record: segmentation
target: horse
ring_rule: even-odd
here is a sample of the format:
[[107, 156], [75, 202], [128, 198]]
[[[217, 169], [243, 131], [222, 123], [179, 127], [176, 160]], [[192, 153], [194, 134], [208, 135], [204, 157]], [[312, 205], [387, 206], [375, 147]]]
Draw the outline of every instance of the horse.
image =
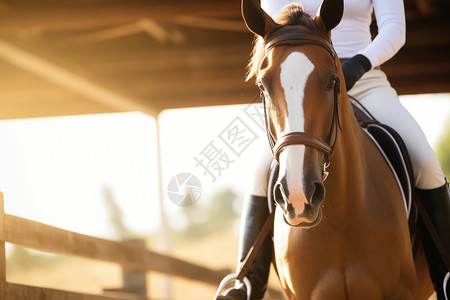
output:
[[255, 0], [242, 0], [242, 13], [246, 26], [257, 38], [250, 63], [248, 77], [255, 77], [264, 104], [267, 132], [274, 157], [279, 166], [278, 177], [273, 188], [274, 197], [276, 201], [273, 231], [274, 251], [274, 264], [282, 287], [288, 299], [428, 299], [433, 291], [424, 254], [420, 249], [414, 258], [411, 244], [407, 219], [400, 189], [388, 164], [373, 141], [361, 128], [354, 115], [345, 87], [345, 82], [339, 60], [330, 40], [330, 31], [340, 22], [343, 12], [343, 0], [324, 0], [315, 17], [305, 14], [299, 4], [289, 4], [274, 21]]

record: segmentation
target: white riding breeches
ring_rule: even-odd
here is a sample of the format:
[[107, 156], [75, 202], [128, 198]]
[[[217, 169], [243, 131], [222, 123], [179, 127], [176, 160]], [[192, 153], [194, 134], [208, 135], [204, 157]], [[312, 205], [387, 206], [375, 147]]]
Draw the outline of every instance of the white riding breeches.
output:
[[423, 131], [415, 119], [410, 114], [401, 103], [396, 92], [389, 83], [384, 72], [378, 69], [373, 69], [363, 75], [361, 79], [357, 81], [352, 89], [347, 93], [361, 103], [378, 121], [391, 127], [401, 136], [408, 150], [413, 168], [415, 181], [414, 184], [416, 188], [425, 189], [431, 189], [439, 187], [445, 184], [445, 176], [442, 170], [439, 162], [433, 150], [429, 144]]

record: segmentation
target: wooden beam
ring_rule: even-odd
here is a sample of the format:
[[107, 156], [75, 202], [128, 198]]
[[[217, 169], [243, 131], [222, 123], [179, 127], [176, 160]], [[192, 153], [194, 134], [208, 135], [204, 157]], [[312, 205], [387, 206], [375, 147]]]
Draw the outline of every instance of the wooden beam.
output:
[[81, 29], [87, 29], [113, 26], [119, 24], [130, 23], [140, 19], [151, 18], [158, 22], [170, 22], [174, 16], [192, 16], [224, 19], [231, 18], [240, 19], [240, 6], [238, 1], [202, 1], [198, 2], [180, 1], [145, 1], [129, 0], [127, 1], [110, 1], [106, 2], [96, 1], [72, 1], [68, 3], [64, 1], [56, 1], [46, 5], [40, 2], [32, 1], [10, 1], [0, 13], [0, 33], [13, 33], [19, 31], [68, 30]]
[[227, 20], [214, 18], [210, 18], [191, 16], [183, 15], [185, 16], [176, 17], [171, 20], [171, 22], [177, 24], [197, 28], [202, 28], [216, 30], [221, 30], [243, 32], [248, 32], [248, 30], [245, 26], [243, 20]]
[[149, 37], [154, 39], [163, 44], [170, 42], [177, 44], [184, 42], [183, 36], [177, 31], [173, 30], [169, 31], [164, 29], [161, 25], [149, 18], [146, 18], [127, 24], [115, 26], [105, 29], [96, 30], [91, 32], [85, 33], [72, 37], [67, 38], [63, 42], [68, 44], [79, 45], [94, 43], [116, 39], [140, 33], [145, 33], [149, 35]]
[[450, 93], [449, 80], [445, 81], [439, 77], [430, 77], [426, 80], [423, 79], [423, 77], [417, 77], [415, 78], [410, 78], [406, 79], [398, 78], [393, 78], [389, 81], [396, 90], [399, 95], [425, 94], [432, 93]]
[[159, 111], [153, 109], [148, 106], [141, 106], [138, 101], [127, 98], [75, 74], [37, 56], [23, 50], [5, 41], [0, 40], [0, 57], [6, 61], [23, 69], [46, 79], [54, 83], [83, 95], [95, 101], [107, 106], [123, 112], [132, 111], [140, 111], [148, 114], [154, 117], [158, 117]]

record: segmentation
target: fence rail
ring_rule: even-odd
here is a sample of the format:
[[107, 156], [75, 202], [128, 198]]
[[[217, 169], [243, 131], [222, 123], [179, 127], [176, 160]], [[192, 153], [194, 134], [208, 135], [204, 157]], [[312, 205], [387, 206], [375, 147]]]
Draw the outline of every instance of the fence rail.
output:
[[36, 299], [57, 300], [82, 300], [143, 299], [141, 298], [120, 296], [116, 297], [91, 295], [22, 285], [6, 282], [6, 272], [5, 241], [14, 244], [46, 252], [72, 255], [119, 264], [124, 268], [143, 272], [152, 271], [172, 276], [198, 281], [216, 286], [227, 272], [223, 270], [215, 270], [179, 259], [152, 251], [140, 246], [127, 244], [80, 234], [8, 214], [4, 213], [3, 195], [0, 191], [0, 299], [17, 300], [32, 300]]
[[0, 295], [4, 297], [0, 299], [11, 300], [43, 300], [41, 299], [50, 300], [146, 300], [146, 298], [130, 296], [114, 296], [94, 295], [78, 293], [46, 288], [23, 285], [14, 283], [2, 282], [0, 285]]

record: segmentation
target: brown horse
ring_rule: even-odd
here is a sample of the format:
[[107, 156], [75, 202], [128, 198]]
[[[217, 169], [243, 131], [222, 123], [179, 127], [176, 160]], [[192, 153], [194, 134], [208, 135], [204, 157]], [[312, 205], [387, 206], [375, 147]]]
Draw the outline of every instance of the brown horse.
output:
[[330, 42], [330, 30], [339, 23], [343, 12], [343, 0], [325, 0], [314, 18], [304, 13], [300, 6], [292, 4], [284, 9], [275, 21], [253, 0], [242, 0], [242, 11], [247, 27], [258, 36], [249, 70], [249, 78], [255, 77], [265, 105], [268, 136], [276, 159], [279, 164], [279, 175], [273, 191], [277, 202], [274, 227], [275, 266], [283, 288], [290, 299], [427, 299], [433, 292], [424, 255], [421, 250], [414, 259], [410, 241], [406, 215], [400, 190], [392, 172], [376, 145], [360, 127], [354, 116], [346, 91], [339, 60]]

